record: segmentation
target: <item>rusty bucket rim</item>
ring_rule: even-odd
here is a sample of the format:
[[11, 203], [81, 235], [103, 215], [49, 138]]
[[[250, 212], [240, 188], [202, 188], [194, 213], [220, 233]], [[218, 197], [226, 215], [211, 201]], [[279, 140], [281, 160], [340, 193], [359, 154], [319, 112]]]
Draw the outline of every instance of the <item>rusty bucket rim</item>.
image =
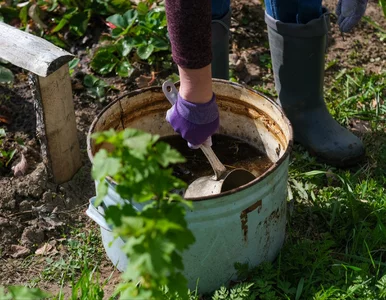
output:
[[[245, 89], [262, 97], [275, 107], [280, 112], [285, 124], [288, 126], [288, 138], [287, 147], [283, 155], [269, 168], [263, 173], [255, 179], [247, 184], [220, 194], [204, 196], [195, 198], [184, 198], [195, 202], [207, 200], [212, 200], [230, 195], [246, 189], [253, 185], [257, 184], [272, 173], [285, 161], [292, 151], [293, 147], [293, 130], [292, 125], [279, 104], [260, 92], [242, 84], [237, 83], [226, 80], [213, 78], [211, 82], [216, 83], [225, 84]], [[123, 99], [123, 98], [132, 97], [139, 94], [150, 91], [162, 93], [162, 86], [152, 86], [149, 87], [138, 89], [124, 94], [110, 103], [99, 112], [91, 124], [87, 134], [87, 152], [90, 162], [92, 163], [94, 158], [91, 147], [91, 136], [96, 125], [101, 116], [115, 104]], [[106, 179], [110, 185], [112, 184], [113, 186], [117, 184], [109, 175]], [[179, 85], [179, 81], [175, 83], [177, 88]]]

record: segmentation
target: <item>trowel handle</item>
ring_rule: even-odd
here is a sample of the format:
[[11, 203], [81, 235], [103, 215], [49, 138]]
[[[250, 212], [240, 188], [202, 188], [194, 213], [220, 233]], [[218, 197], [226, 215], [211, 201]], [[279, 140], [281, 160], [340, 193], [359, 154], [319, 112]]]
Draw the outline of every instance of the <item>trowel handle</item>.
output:
[[176, 103], [178, 95], [178, 91], [175, 86], [173, 82], [170, 80], [168, 80], [164, 82], [162, 86], [162, 90], [169, 102], [173, 105]]
[[[204, 144], [199, 147], [203, 152], [207, 158], [210, 163], [215, 174], [215, 180], [219, 180], [226, 171], [225, 167], [220, 161], [210, 146], [205, 146]], [[169, 102], [173, 105], [176, 103], [178, 95], [178, 91], [174, 84], [171, 80], [168, 80], [164, 82], [162, 86], [162, 90]]]
[[209, 162], [215, 174], [215, 180], [219, 180], [225, 173], [227, 171], [225, 167], [218, 158], [211, 147], [209, 146], [201, 145], [200, 148], [205, 155]]

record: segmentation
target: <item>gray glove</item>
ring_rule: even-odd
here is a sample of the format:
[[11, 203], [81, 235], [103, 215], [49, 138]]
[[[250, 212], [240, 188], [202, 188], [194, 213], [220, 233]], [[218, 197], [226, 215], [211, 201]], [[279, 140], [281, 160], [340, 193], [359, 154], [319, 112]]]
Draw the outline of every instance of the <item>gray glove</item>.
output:
[[349, 32], [354, 26], [358, 24], [361, 18], [364, 15], [366, 8], [368, 0], [339, 0], [338, 4], [336, 8], [336, 13], [338, 17], [338, 23], [339, 27], [342, 32]]

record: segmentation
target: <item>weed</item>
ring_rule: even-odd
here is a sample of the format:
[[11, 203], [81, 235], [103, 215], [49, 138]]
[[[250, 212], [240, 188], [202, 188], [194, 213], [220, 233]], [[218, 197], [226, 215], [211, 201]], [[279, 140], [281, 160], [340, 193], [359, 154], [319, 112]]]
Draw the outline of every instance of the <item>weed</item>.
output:
[[5, 129], [1, 128], [0, 129], [0, 169], [8, 167], [15, 155], [17, 151], [17, 149], [16, 148], [12, 149], [9, 149], [5, 147], [3, 138], [4, 139], [6, 137], [6, 133]]
[[[103, 282], [101, 282], [100, 277], [100, 273], [96, 269], [96, 267], [92, 270], [89, 269], [87, 265], [85, 265], [82, 271], [80, 278], [76, 280], [73, 278], [71, 286], [72, 286], [71, 295], [72, 300], [84, 299], [84, 300], [88, 299], [103, 300], [105, 294], [103, 288], [110, 278], [108, 278]], [[52, 299], [54, 300], [64, 300], [64, 294], [62, 289], [57, 296]]]
[[384, 15], [386, 18], [386, 0], [378, 0], [379, 4], [382, 9]]
[[86, 75], [84, 78], [84, 86], [85, 86], [87, 90], [87, 94], [91, 97], [102, 102], [106, 100], [106, 94], [112, 87], [103, 80], [96, 77], [92, 75]]
[[266, 54], [261, 54], [259, 57], [259, 59], [263, 66], [268, 69], [272, 69], [272, 63], [270, 54], [264, 53]]
[[66, 254], [59, 257], [50, 257], [46, 258], [46, 266], [40, 275], [40, 279], [52, 281], [67, 280], [78, 276], [85, 267], [85, 266], [89, 267], [91, 261], [93, 266], [98, 266], [103, 256], [103, 248], [99, 236], [92, 231], [81, 231], [78, 229], [74, 229], [71, 233], [71, 238], [65, 240], [64, 244]]
[[339, 72], [331, 86], [326, 90], [326, 97], [328, 100], [329, 108], [331, 112], [337, 120], [343, 123], [348, 121], [353, 118], [369, 121], [372, 129], [376, 128], [380, 129], [384, 127], [386, 111], [386, 74], [367, 74], [362, 68], [355, 68], [351, 70], [344, 69]]

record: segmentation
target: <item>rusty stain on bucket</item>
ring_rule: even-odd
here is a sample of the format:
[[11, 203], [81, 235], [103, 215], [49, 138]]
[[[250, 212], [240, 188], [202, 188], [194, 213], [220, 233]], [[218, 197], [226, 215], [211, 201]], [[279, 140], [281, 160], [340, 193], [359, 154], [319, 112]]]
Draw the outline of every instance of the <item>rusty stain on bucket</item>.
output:
[[247, 243], [248, 227], [248, 214], [258, 208], [258, 212], [260, 212], [262, 204], [262, 200], [259, 200], [253, 204], [245, 209], [240, 213], [241, 226], [243, 233], [245, 243], [246, 241]]

